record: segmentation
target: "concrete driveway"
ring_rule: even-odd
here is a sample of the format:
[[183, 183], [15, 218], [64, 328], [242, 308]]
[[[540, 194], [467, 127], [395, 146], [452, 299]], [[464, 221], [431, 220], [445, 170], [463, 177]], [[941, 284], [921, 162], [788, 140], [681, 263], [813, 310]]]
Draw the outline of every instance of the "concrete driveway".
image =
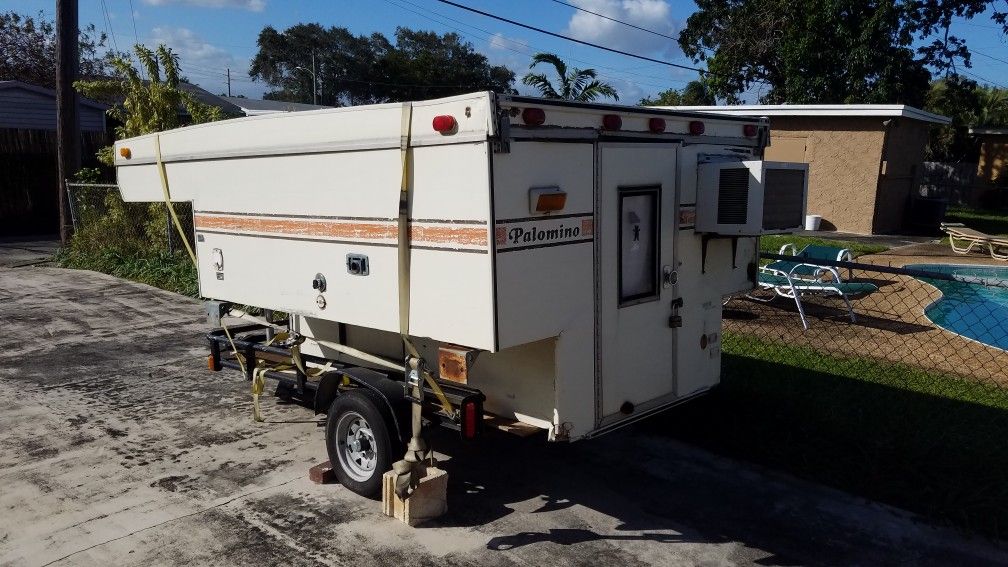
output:
[[0, 272], [0, 563], [16, 565], [394, 565], [606, 565], [989, 564], [1007, 561], [1007, 549], [927, 525], [909, 514], [685, 446], [658, 433], [654, 423], [570, 446], [549, 446], [539, 440], [498, 437], [477, 447], [461, 447], [447, 431], [434, 436], [434, 447], [453, 458], [445, 464], [450, 474], [449, 515], [431, 527], [412, 529], [380, 514], [379, 503], [358, 496], [337, 485], [313, 485], [307, 478], [307, 469], [324, 458], [323, 430], [308, 410], [265, 399], [266, 423], [253, 423], [248, 384], [234, 371], [211, 373], [205, 369], [204, 329], [197, 301], [96, 273], [24, 266]]

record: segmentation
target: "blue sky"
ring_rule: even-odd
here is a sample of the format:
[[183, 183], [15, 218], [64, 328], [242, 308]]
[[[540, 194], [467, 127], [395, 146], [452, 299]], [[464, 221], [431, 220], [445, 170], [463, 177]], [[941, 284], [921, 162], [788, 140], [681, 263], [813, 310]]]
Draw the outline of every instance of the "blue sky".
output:
[[[268, 87], [247, 77], [249, 62], [256, 52], [256, 36], [266, 24], [281, 30], [302, 21], [347, 27], [358, 35], [379, 31], [391, 37], [397, 26], [461, 34], [494, 63], [509, 66], [519, 77], [524, 74], [531, 54], [540, 51], [554, 52], [567, 59], [572, 66], [596, 68], [602, 77], [618, 89], [621, 101], [630, 103], [670, 87], [680, 88], [697, 74], [582, 46], [503, 23], [432, 0], [80, 0], [80, 24], [94, 23], [100, 31], [108, 30], [121, 51], [138, 41], [150, 45], [164, 42], [180, 54], [184, 73], [194, 82], [217, 94], [226, 91], [225, 70], [231, 69], [232, 93], [258, 98]], [[691, 65], [672, 41], [587, 14], [549, 0], [457, 0], [466, 5], [580, 39], [676, 63]], [[675, 37], [696, 6], [689, 0], [566, 0], [572, 4]], [[1008, 41], [988, 16], [968, 21], [956, 20], [952, 33], [965, 37], [974, 51], [972, 75], [982, 82], [1008, 87]], [[0, 8], [53, 16], [55, 0], [0, 0]]]

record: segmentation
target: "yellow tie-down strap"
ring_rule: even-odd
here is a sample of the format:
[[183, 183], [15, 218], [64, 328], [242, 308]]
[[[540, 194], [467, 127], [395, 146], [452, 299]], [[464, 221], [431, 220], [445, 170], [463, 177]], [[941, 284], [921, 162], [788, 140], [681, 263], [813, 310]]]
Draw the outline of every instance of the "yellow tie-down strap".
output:
[[[409, 337], [410, 298], [410, 269], [411, 251], [409, 239], [410, 156], [409, 150], [411, 133], [412, 103], [403, 103], [401, 117], [401, 136], [400, 140], [401, 178], [398, 212], [398, 256], [400, 333], [408, 356], [422, 361], [422, 358]], [[454, 416], [454, 408], [424, 364], [418, 364], [418, 370], [435, 394], [447, 415]]]

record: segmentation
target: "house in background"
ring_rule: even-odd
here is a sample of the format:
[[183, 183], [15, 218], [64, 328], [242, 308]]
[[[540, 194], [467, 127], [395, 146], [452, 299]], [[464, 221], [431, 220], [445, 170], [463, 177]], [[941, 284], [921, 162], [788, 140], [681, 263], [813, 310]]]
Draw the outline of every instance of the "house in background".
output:
[[252, 116], [277, 113], [282, 112], [293, 112], [317, 110], [331, 108], [333, 107], [316, 105], [273, 100], [265, 100], [251, 99], [239, 97], [229, 97], [221, 96], [220, 98], [228, 103], [239, 107], [245, 116]]
[[[57, 141], [56, 94], [54, 90], [18, 81], [0, 81], [0, 236], [39, 234], [51, 234], [58, 231], [58, 195], [59, 187], [56, 155]], [[96, 151], [112, 142], [106, 131], [106, 105], [78, 96], [78, 112], [81, 131], [82, 166], [93, 167], [97, 165]]]
[[977, 171], [977, 180], [993, 186], [1008, 186], [1008, 128], [987, 128], [980, 127], [969, 129], [969, 133], [979, 142], [979, 157]]
[[909, 209], [913, 204], [931, 124], [949, 124], [951, 119], [905, 105], [856, 105], [779, 105], [689, 106], [669, 107], [674, 109], [736, 115], [765, 116], [770, 120], [770, 143], [765, 156], [766, 160], [804, 162], [809, 164], [808, 213], [822, 216], [822, 229], [861, 234], [899, 233], [910, 229]]

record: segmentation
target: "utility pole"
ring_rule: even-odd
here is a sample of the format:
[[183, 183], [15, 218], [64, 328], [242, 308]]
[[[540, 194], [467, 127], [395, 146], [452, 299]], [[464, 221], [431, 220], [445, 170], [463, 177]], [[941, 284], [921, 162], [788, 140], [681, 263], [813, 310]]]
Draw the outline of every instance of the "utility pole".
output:
[[312, 69], [313, 91], [313, 104], [318, 105], [317, 87], [318, 83], [317, 79], [315, 57], [315, 53], [312, 49]]
[[227, 89], [228, 97], [231, 97], [231, 83], [230, 70], [231, 69], [227, 68]]
[[56, 0], [56, 14], [57, 52], [56, 57], [57, 137], [58, 193], [60, 238], [64, 245], [68, 243], [72, 227], [68, 210], [68, 194], [66, 184], [67, 178], [76, 173], [80, 168], [81, 163], [80, 134], [78, 110], [78, 97], [72, 85], [79, 72], [78, 13], [78, 0]]

